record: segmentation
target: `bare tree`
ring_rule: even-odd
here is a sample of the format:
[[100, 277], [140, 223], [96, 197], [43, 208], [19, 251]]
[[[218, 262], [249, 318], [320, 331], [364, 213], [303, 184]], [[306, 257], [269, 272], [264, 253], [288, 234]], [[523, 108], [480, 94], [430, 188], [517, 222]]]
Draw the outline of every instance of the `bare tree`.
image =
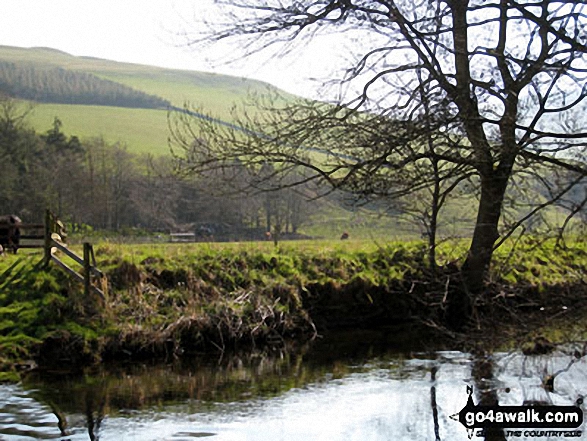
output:
[[135, 209], [140, 225], [160, 230], [177, 230], [176, 219], [176, 214], [178, 210], [180, 191], [180, 183], [173, 170], [172, 161], [164, 157], [155, 157], [148, 155], [140, 158], [145, 171], [141, 174], [137, 174], [130, 188], [130, 199]]
[[[225, 167], [237, 159], [254, 167], [270, 161], [282, 175], [303, 167], [302, 180], [322, 179], [334, 187], [366, 195], [384, 193], [392, 197], [428, 188], [439, 177], [418, 175], [415, 170], [424, 162], [447, 170], [446, 178], [455, 179], [454, 169], [479, 182], [477, 216], [468, 255], [461, 269], [467, 294], [480, 293], [500, 234], [504, 198], [515, 171], [543, 164], [575, 173], [578, 182], [586, 177], [585, 146], [587, 123], [581, 116], [587, 91], [587, 6], [584, 1], [483, 0], [241, 0], [237, 2], [216, 0], [225, 17], [210, 25], [209, 32], [193, 44], [235, 39], [248, 55], [278, 45], [292, 48], [325, 32], [336, 32], [348, 43], [349, 66], [339, 83], [346, 94], [335, 104], [316, 104], [302, 100], [292, 105], [271, 105], [271, 111], [237, 119], [238, 128], [217, 125], [205, 120], [178, 121], [177, 131], [186, 134], [186, 126], [208, 140], [198, 162], [190, 161], [192, 144], [185, 145], [184, 165], [189, 168]], [[444, 141], [426, 149], [423, 136], [433, 133], [445, 133]], [[568, 131], [562, 121], [575, 117], [576, 129]], [[468, 294], [459, 300], [467, 302]]]

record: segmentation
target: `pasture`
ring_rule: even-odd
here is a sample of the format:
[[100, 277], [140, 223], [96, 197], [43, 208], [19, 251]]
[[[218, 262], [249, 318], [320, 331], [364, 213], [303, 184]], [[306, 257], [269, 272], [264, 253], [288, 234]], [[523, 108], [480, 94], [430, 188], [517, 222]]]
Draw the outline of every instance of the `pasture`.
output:
[[[0, 46], [0, 60], [31, 65], [38, 69], [54, 67], [89, 73], [104, 79], [111, 80], [168, 100], [175, 106], [180, 107], [187, 103], [205, 113], [209, 113], [220, 119], [232, 121], [232, 107], [244, 104], [250, 94], [262, 94], [276, 89], [271, 86], [258, 81], [204, 72], [175, 70], [85, 57], [78, 57], [48, 48], [36, 48], [30, 49]], [[124, 108], [104, 106], [62, 105], [42, 103], [34, 103], [35, 109], [29, 124], [37, 131], [42, 133], [50, 128], [54, 118], [58, 117], [62, 120], [64, 133], [77, 136], [82, 139], [101, 137], [112, 143], [119, 142], [128, 146], [129, 152], [165, 155], [169, 153], [167, 141], [168, 137], [167, 110], [155, 110]]]

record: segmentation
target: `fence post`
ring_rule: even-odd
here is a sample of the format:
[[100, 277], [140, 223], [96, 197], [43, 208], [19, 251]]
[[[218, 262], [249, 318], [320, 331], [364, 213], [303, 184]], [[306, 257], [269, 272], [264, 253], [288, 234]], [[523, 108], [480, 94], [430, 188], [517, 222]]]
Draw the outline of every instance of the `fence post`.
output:
[[91, 285], [91, 263], [90, 259], [92, 247], [90, 243], [84, 242], [83, 245], [83, 250], [84, 272], [84, 285], [85, 295], [88, 296], [90, 295]]
[[52, 218], [51, 213], [49, 209], [47, 209], [45, 214], [44, 237], [44, 264], [46, 268], [51, 260], [51, 243], [52, 239], [51, 235], [52, 231], [52, 225], [51, 227]]

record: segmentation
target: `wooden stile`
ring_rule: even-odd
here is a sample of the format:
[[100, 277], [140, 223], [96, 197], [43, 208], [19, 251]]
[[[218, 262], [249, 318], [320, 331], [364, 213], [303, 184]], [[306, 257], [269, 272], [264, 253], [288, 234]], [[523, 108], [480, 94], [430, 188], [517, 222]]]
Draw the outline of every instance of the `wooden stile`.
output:
[[[96, 261], [92, 245], [88, 243], [83, 243], [83, 257], [79, 256], [67, 247], [66, 241], [67, 235], [63, 223], [48, 209], [45, 214], [45, 220], [44, 224], [22, 223], [19, 218], [15, 224], [11, 224], [11, 228], [16, 228], [18, 233], [16, 241], [15, 253], [18, 248], [44, 248], [43, 266], [47, 267], [53, 261], [74, 278], [84, 284], [85, 295], [95, 293], [105, 300], [107, 283], [105, 276], [96, 266]], [[59, 253], [63, 254], [82, 267], [82, 272], [76, 271], [59, 257]]]
[[[52, 262], [54, 262], [74, 278], [84, 284], [84, 291], [87, 296], [93, 292], [99, 295], [103, 301], [106, 297], [105, 292], [104, 274], [96, 267], [95, 257], [92, 244], [86, 242], [83, 245], [83, 257], [80, 257], [68, 248], [65, 244], [66, 235], [63, 224], [48, 209], [45, 216], [44, 233], [44, 263], [46, 267]], [[56, 254], [58, 252], [63, 253], [83, 268], [81, 274], [62, 261]], [[94, 279], [98, 279], [102, 289], [97, 287], [94, 283]]]

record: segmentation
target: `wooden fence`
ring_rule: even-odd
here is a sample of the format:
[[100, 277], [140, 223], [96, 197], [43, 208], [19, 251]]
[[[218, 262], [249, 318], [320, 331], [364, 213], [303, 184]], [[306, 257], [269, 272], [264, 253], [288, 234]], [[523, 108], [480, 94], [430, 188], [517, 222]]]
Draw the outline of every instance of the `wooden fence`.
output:
[[[107, 288], [107, 281], [105, 276], [97, 267], [93, 248], [90, 243], [83, 243], [83, 257], [79, 256], [66, 246], [67, 236], [63, 223], [47, 209], [44, 224], [28, 224], [22, 223], [17, 226], [26, 233], [20, 235], [21, 243], [18, 248], [44, 248], [44, 254], [43, 262], [46, 267], [53, 261], [75, 279], [83, 283], [85, 294], [95, 293], [105, 300]], [[60, 252], [82, 267], [79, 273], [62, 260], [59, 254]]]
[[[84, 284], [84, 291], [87, 296], [92, 292], [97, 293], [104, 301], [107, 284], [105, 276], [97, 267], [93, 247], [89, 242], [83, 242], [83, 257], [80, 257], [72, 251], [65, 245], [67, 236], [62, 222], [58, 219], [47, 209], [45, 220], [44, 249], [44, 257], [45, 265], [49, 265], [52, 261], [55, 263], [80, 282]], [[81, 273], [76, 271], [58, 257], [57, 252], [61, 252], [67, 256], [82, 267]]]

